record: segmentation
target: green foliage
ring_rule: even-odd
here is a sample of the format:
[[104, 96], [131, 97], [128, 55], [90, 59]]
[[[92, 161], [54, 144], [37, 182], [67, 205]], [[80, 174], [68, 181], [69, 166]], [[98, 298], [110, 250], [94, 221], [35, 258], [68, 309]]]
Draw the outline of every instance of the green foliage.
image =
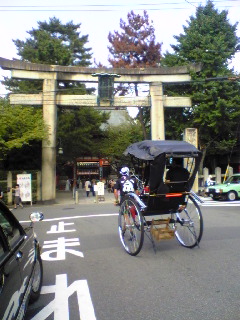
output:
[[[38, 28], [27, 32], [30, 37], [24, 41], [18, 39], [13, 41], [16, 46], [18, 54], [24, 62], [38, 63], [54, 65], [73, 66], [80, 66], [85, 67], [91, 64], [90, 60], [92, 55], [90, 52], [92, 48], [87, 48], [85, 47], [88, 42], [88, 35], [83, 35], [81, 36], [79, 31], [81, 24], [75, 24], [71, 21], [63, 25], [58, 18], [53, 17], [47, 22], [38, 22]], [[8, 90], [22, 92], [37, 92], [42, 91], [42, 81], [34, 80], [35, 81], [22, 80], [20, 81], [6, 78], [4, 83]], [[79, 93], [79, 87], [81, 92], [85, 86], [71, 82], [61, 82], [60, 85], [61, 89], [65, 89], [65, 92], [72, 93], [73, 91], [78, 89], [77, 93]]]
[[[170, 114], [166, 114], [167, 128], [168, 138], [179, 136], [181, 131], [187, 127], [198, 127], [200, 148], [203, 150], [207, 148], [209, 153], [216, 152], [214, 153], [230, 152], [237, 139], [237, 127], [240, 117], [239, 95], [240, 97], [239, 83], [227, 80], [230, 77], [234, 77], [234, 71], [228, 69], [228, 63], [236, 52], [240, 39], [236, 36], [237, 24], [231, 25], [227, 18], [228, 11], [218, 12], [211, 1], [208, 1], [206, 6], [198, 6], [195, 17], [191, 16], [187, 26], [184, 26], [184, 33], [174, 37], [178, 43], [172, 47], [175, 53], [171, 54], [167, 52], [162, 62], [163, 65], [170, 66], [181, 65], [191, 63], [202, 63], [202, 69], [200, 73], [196, 74], [192, 74], [192, 83], [188, 85], [170, 86], [165, 86], [165, 94], [186, 95], [191, 97], [193, 107], [189, 110], [184, 109], [176, 111], [175, 115]], [[220, 79], [225, 77], [226, 81], [218, 81]], [[208, 78], [216, 78], [212, 82]]]
[[[88, 41], [88, 36], [81, 36], [79, 31], [81, 24], [74, 24], [70, 22], [63, 25], [58, 18], [53, 17], [47, 22], [38, 22], [38, 28], [28, 31], [29, 38], [24, 41], [18, 40], [14, 40], [19, 55], [23, 61], [46, 64], [80, 66], [84, 67], [89, 66], [91, 57], [90, 48], [85, 48]], [[58, 121], [57, 144], [60, 141], [65, 154], [57, 159], [59, 161], [71, 161], [76, 157], [82, 155], [99, 155], [98, 146], [103, 137], [101, 126], [108, 119], [108, 115], [90, 108], [83, 108], [79, 110], [66, 109], [58, 109]], [[34, 132], [28, 131], [28, 141], [22, 133], [18, 134], [18, 125], [12, 128], [12, 135], [9, 144], [11, 144], [11, 152], [8, 148], [8, 160], [5, 164], [5, 168], [26, 168], [39, 167], [41, 163], [41, 146], [32, 140], [34, 139]], [[36, 93], [42, 91], [42, 81], [34, 80], [32, 81], [9, 79], [4, 82], [10, 90], [15, 92]], [[84, 84], [70, 81], [66, 82], [62, 81], [58, 83], [58, 90], [59, 94], [89, 94], [95, 89], [86, 88]], [[29, 111], [29, 122], [37, 125], [39, 120], [42, 122], [42, 110], [37, 108], [30, 108], [22, 107], [14, 116], [16, 119], [16, 124], [22, 125], [21, 117], [24, 117], [24, 112]], [[31, 112], [36, 115], [37, 119], [30, 117]], [[31, 142], [31, 149], [27, 146]], [[41, 137], [46, 138], [46, 134]], [[38, 137], [41, 131], [38, 131]], [[22, 147], [21, 150], [16, 149]]]
[[84, 47], [88, 41], [88, 35], [80, 36], [80, 32], [76, 31], [80, 28], [81, 24], [73, 24], [72, 21], [65, 24], [62, 24], [59, 19], [54, 17], [49, 19], [49, 23], [45, 21], [43, 22], [38, 22], [38, 29], [33, 29], [27, 33], [31, 36], [26, 41], [16, 40], [13, 41], [17, 48], [18, 54], [24, 61], [28, 61], [34, 63], [39, 63], [59, 65], [66, 65], [86, 66], [90, 65], [91, 54], [89, 53], [92, 48], [86, 48]]
[[165, 124], [165, 139], [168, 140], [182, 140], [183, 136], [183, 133], [186, 127], [190, 127], [187, 124], [189, 120], [189, 116], [188, 115], [189, 111], [188, 109], [176, 108], [165, 108], [164, 112]]
[[106, 123], [109, 118], [109, 114], [105, 112], [100, 112], [91, 108], [84, 107], [77, 110], [68, 110], [60, 109], [58, 113], [58, 124], [57, 133], [58, 141], [61, 141], [61, 145], [64, 153], [61, 160], [67, 161], [80, 156], [101, 156], [100, 145], [104, 137], [104, 132], [101, 127], [103, 123]]
[[132, 143], [137, 142], [143, 140], [143, 136], [140, 125], [137, 120], [129, 120], [122, 125], [115, 127], [109, 127], [105, 133], [106, 134], [106, 138], [101, 145], [101, 149], [102, 155], [110, 158], [112, 163], [117, 163], [125, 160], [123, 153], [128, 146]]
[[237, 23], [232, 26], [227, 19], [228, 12], [224, 10], [220, 12], [216, 9], [211, 1], [208, 1], [206, 6], [199, 6], [196, 11], [196, 17], [191, 16], [187, 26], [183, 27], [185, 33], [174, 37], [177, 41], [177, 45], [172, 45], [174, 52], [180, 57], [180, 61], [197, 62], [203, 63], [203, 68], [202, 75], [205, 77], [214, 77], [226, 72], [228, 64], [228, 59], [232, 58], [236, 51], [239, 40], [236, 35]]
[[28, 144], [23, 144], [21, 148], [17, 149], [17, 148], [8, 151], [5, 161], [3, 162], [3, 166], [6, 170], [10, 171], [15, 170], [37, 170], [35, 169], [41, 170], [41, 166], [42, 146], [42, 141], [38, 141], [34, 140], [27, 145]]
[[43, 138], [47, 138], [48, 134], [48, 130], [44, 123], [42, 119], [42, 115], [41, 110], [27, 107], [23, 107], [19, 106], [11, 107], [7, 99], [0, 99], [0, 138], [1, 154], [4, 158], [10, 150], [22, 148], [23, 144], [28, 145], [32, 143], [32, 141], [42, 140]]
[[[215, 141], [214, 146], [214, 150], [219, 149], [219, 152], [231, 150], [232, 146], [236, 143], [237, 135], [237, 127], [239, 123], [240, 115], [239, 96], [240, 98], [239, 83], [223, 82], [209, 82], [201, 86], [201, 90], [192, 96], [197, 103], [197, 107], [194, 108], [192, 114], [192, 122], [194, 126], [198, 128], [199, 132], [201, 147], [210, 146], [209, 142]], [[226, 140], [229, 140], [230, 144], [226, 144]], [[231, 147], [226, 149], [225, 146]]]

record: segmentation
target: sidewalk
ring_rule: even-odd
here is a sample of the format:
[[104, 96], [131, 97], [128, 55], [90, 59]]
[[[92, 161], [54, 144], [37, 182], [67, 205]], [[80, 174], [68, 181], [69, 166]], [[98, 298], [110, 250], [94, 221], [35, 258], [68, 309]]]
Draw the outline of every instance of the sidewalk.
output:
[[[56, 199], [55, 203], [58, 204], [76, 204], [75, 200], [73, 196], [73, 192], [71, 191], [63, 191], [57, 190], [56, 193]], [[85, 189], [79, 188], [81, 189], [77, 189], [78, 193], [78, 204], [92, 204], [97, 202], [97, 198], [93, 196], [92, 197], [92, 193], [90, 193], [88, 198], [86, 195]], [[110, 203], [114, 204], [114, 194], [108, 192], [105, 188], [104, 193], [104, 201], [99, 201], [99, 203]], [[201, 196], [197, 197], [200, 198], [195, 200], [199, 200], [198, 203], [205, 202], [206, 198]]]
[[[73, 192], [71, 191], [63, 191], [57, 190], [56, 193], [56, 204], [75, 204], [76, 202], [73, 196]], [[96, 203], [97, 201], [97, 197], [92, 196], [90, 193], [88, 198], [86, 195], [85, 189], [77, 189], [78, 193], [78, 204], [89, 204]], [[113, 193], [108, 193], [108, 192], [105, 188], [104, 193], [103, 201], [99, 201], [99, 203], [114, 203], [114, 197]]]

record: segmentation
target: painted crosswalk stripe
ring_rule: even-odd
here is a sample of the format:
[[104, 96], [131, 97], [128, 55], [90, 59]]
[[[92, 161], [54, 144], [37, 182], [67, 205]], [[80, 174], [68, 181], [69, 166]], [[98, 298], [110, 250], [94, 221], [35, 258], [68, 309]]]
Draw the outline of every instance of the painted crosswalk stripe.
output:
[[200, 206], [205, 206], [203, 207], [210, 206], [212, 207], [217, 206], [215, 207], [219, 206], [221, 207], [225, 206], [236, 207], [240, 206], [240, 202], [239, 200], [235, 201], [218, 201], [211, 199], [213, 198], [207, 197], [209, 198], [200, 197], [200, 198], [203, 202], [204, 203], [199, 203]]

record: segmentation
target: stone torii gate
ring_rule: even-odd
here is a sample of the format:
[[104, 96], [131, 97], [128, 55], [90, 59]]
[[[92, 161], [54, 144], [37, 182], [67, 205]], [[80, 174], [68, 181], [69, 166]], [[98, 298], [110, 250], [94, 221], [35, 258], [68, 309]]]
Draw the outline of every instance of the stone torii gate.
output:
[[[184, 97], [168, 97], [163, 95], [163, 83], [179, 83], [191, 80], [190, 71], [197, 72], [201, 70], [201, 65], [193, 65], [178, 67], [140, 68], [133, 69], [117, 68], [92, 68], [68, 66], [49, 65], [29, 63], [16, 60], [11, 60], [0, 58], [0, 66], [6, 70], [11, 70], [11, 77], [18, 79], [35, 79], [43, 81], [43, 89], [41, 93], [37, 94], [10, 94], [10, 104], [35, 105], [43, 105], [43, 119], [50, 129], [49, 134], [48, 141], [43, 141], [42, 146], [42, 201], [54, 200], [56, 196], [56, 134], [57, 112], [57, 105], [61, 106], [90, 107], [108, 108], [112, 109], [131, 107], [151, 107], [151, 136], [153, 140], [165, 139], [164, 118], [164, 107], [191, 107], [191, 102], [190, 98]], [[97, 83], [98, 79], [94, 78], [93, 75], [111, 75], [118, 78], [115, 82], [120, 83], [134, 83], [149, 84], [150, 90], [150, 97], [115, 97], [112, 102], [102, 100], [99, 105], [96, 95], [64, 95], [57, 92], [57, 81], [71, 81], [89, 83]]]

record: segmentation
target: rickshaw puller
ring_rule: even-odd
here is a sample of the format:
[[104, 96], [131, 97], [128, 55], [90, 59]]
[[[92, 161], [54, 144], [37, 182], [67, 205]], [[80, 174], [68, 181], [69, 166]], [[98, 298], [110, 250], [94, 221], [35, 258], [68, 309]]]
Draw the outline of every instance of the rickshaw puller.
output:
[[[131, 178], [129, 174], [130, 171], [128, 167], [124, 167], [120, 170], [120, 175], [122, 176], [118, 179], [117, 180], [114, 186], [114, 193], [115, 201], [115, 205], [117, 205], [121, 204], [122, 199], [126, 193], [127, 194], [129, 192], [136, 192], [134, 193], [138, 194], [137, 188], [138, 190], [136, 179], [135, 180], [132, 176]], [[120, 194], [120, 203], [119, 200], [119, 192]]]

